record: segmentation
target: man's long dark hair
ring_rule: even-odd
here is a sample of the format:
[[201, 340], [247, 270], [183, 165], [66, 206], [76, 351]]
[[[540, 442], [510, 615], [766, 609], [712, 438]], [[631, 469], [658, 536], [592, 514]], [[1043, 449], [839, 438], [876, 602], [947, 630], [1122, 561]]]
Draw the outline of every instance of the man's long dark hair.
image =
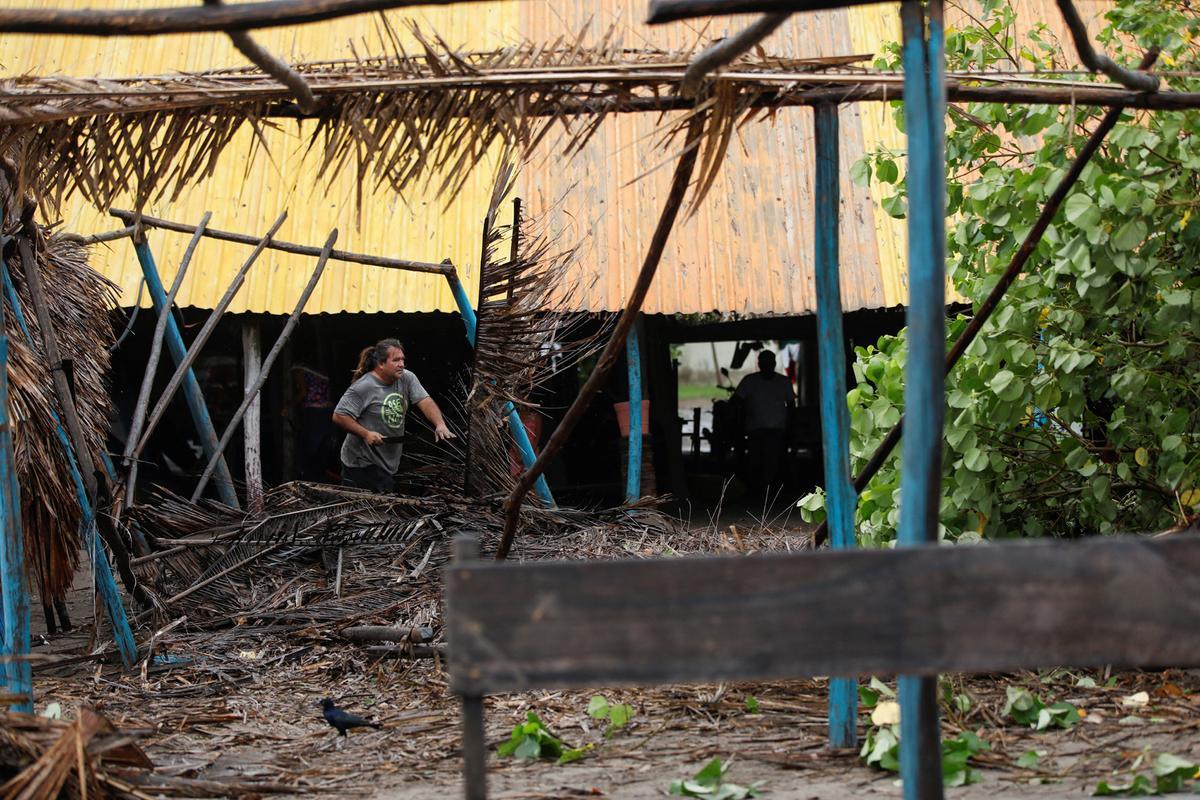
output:
[[366, 347], [361, 351], [358, 363], [353, 375], [353, 381], [357, 381], [387, 359], [389, 350], [397, 347], [403, 354], [404, 348], [401, 342], [394, 338], [386, 338], [371, 346]]

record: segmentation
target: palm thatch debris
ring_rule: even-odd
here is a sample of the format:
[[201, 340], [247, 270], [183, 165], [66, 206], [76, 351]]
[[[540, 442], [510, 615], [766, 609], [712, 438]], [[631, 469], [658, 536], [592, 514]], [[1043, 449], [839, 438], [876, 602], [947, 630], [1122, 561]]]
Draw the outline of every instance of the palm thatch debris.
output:
[[[84, 542], [80, 532], [81, 509], [58, 423], [61, 416], [40, 329], [16, 248], [5, 254], [5, 265], [24, 313], [19, 321], [13, 304], [5, 297], [4, 330], [9, 339], [10, 411], [15, 424], [14, 441], [28, 569], [44, 601], [62, 597], [71, 586]], [[92, 462], [99, 464], [106, 440], [112, 407], [108, 390], [109, 350], [114, 340], [109, 313], [116, 305], [118, 287], [88, 267], [88, 248], [67, 237], [38, 230], [40, 241], [34, 251], [63, 358], [72, 360], [77, 408], [85, 434], [92, 443]], [[5, 207], [13, 208], [11, 195]]]
[[[434, 574], [447, 557], [449, 540], [459, 531], [500, 531], [500, 510], [495, 498], [468, 499], [450, 494], [415, 497], [376, 494], [362, 490], [307, 483], [292, 483], [269, 490], [264, 497], [264, 512], [261, 517], [208, 500], [195, 504], [160, 490], [149, 502], [133, 507], [128, 517], [143, 531], [155, 552], [136, 561], [142, 582], [155, 596], [160, 618], [187, 614], [190, 626], [230, 624], [237, 619], [276, 618], [298, 589], [309, 597], [302, 614], [283, 614], [287, 617], [329, 622], [404, 603], [414, 590], [409, 586], [379, 585], [368, 598], [325, 598], [324, 580], [297, 580], [325, 548], [350, 548], [356, 559], [369, 557], [381, 563], [413, 563], [408, 572], [413, 580], [427, 571]], [[528, 507], [522, 514], [527, 529], [550, 538], [586, 530], [607, 529], [670, 532], [680, 523], [645, 506], [596, 511]], [[320, 594], [324, 606], [311, 601]]]
[[[453, 195], [494, 145], [507, 145], [524, 155], [556, 129], [568, 154], [583, 146], [607, 115], [673, 94], [697, 46], [677, 51], [625, 48], [613, 27], [593, 43], [580, 36], [551, 44], [527, 42], [485, 52], [458, 52], [439, 37], [411, 27], [420, 52], [411, 55], [385, 21], [380, 26], [384, 56], [294, 65], [322, 107], [314, 129], [304, 135], [303, 148], [325, 179], [351, 169], [360, 184], [387, 185], [401, 193], [418, 180], [436, 180], [439, 193]], [[128, 78], [17, 77], [0, 82], [0, 147], [13, 154], [22, 188], [35, 191], [41, 201], [56, 208], [76, 190], [98, 206], [106, 206], [128, 190], [139, 209], [157, 198], [173, 197], [212, 173], [218, 159], [244, 127], [256, 132], [249, 147], [259, 148], [290, 93], [272, 77], [252, 69]], [[727, 112], [710, 116], [708, 146], [726, 144], [738, 120], [756, 107], [755, 99], [805, 87], [828, 86], [863, 75], [825, 74], [864, 60], [867, 56], [797, 59], [755, 54], [742, 57], [716, 80], [711, 104]]]
[[240, 785], [203, 786], [203, 782], [153, 775], [154, 764], [137, 743], [140, 738], [154, 731], [150, 728], [118, 730], [106, 717], [90, 708], [82, 707], [73, 721], [7, 712], [0, 713], [0, 791], [0, 797], [24, 800], [54, 800], [60, 797], [123, 798], [145, 798], [148, 791], [161, 796], [227, 796], [244, 792], [294, 791], [293, 787], [277, 786], [267, 783], [246, 782]]
[[[512, 160], [504, 159], [498, 171], [484, 225], [474, 358], [466, 401], [469, 429], [465, 457], [466, 477], [463, 489], [469, 496], [505, 495], [516, 481], [509, 468], [511, 408], [537, 411], [537, 404], [531, 400], [538, 388], [560, 371], [574, 368], [603, 344], [604, 327], [584, 336], [579, 316], [559, 313], [576, 306], [576, 298], [584, 287], [580, 282], [565, 280], [581, 252], [577, 246], [563, 246], [540, 219], [518, 216], [510, 227], [495, 223], [501, 206], [510, 195], [518, 172]], [[501, 259], [500, 248], [505, 241], [512, 243], [508, 259]]]

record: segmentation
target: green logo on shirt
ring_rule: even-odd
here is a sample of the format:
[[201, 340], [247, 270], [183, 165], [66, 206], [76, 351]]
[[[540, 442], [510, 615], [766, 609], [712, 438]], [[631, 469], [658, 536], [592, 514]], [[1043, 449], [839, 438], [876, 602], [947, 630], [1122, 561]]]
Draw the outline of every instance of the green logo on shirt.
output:
[[396, 429], [403, 428], [405, 417], [408, 407], [408, 401], [402, 393], [392, 393], [387, 395], [382, 404], [381, 417], [385, 424], [390, 428]]

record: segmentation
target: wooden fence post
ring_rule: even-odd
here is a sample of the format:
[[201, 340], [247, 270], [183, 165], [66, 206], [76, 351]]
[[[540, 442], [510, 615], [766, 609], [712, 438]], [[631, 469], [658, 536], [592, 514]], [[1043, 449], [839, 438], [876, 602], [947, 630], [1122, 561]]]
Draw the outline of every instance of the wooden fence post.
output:
[[[486, 800], [487, 793], [486, 776], [487, 755], [484, 720], [483, 695], [478, 693], [462, 694], [462, 750], [464, 762], [464, 797], [468, 800]], [[475, 535], [461, 534], [455, 538], [453, 555], [456, 564], [468, 564], [473, 561], [479, 561], [480, 553], [479, 542]]]

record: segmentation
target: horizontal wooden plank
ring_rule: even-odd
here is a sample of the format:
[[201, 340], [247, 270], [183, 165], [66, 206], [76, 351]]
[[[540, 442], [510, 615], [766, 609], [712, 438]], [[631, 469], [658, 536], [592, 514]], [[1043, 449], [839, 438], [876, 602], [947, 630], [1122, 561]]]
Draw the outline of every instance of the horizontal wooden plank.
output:
[[592, 562], [548, 562], [519, 565], [473, 562], [454, 565], [447, 574], [447, 593], [452, 689], [465, 694], [533, 688], [892, 673], [983, 672], [1052, 665], [1189, 666], [1200, 664], [1200, 538], [1189, 535], [1156, 540], [1131, 536], [1084, 541], [1023, 543], [970, 547], [926, 547], [889, 551], [849, 551], [760, 556]]

